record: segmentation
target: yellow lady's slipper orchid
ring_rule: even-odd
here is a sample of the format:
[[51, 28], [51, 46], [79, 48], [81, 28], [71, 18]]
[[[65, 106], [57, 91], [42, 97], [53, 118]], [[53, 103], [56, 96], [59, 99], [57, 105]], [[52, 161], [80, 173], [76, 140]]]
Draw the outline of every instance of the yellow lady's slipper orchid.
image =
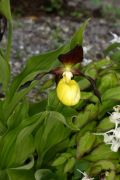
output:
[[[78, 45], [75, 46], [75, 47], [66, 53], [58, 56], [58, 60], [64, 65], [51, 70], [50, 73], [51, 73], [55, 75], [55, 79], [57, 86], [57, 95], [59, 99], [64, 105], [71, 106], [75, 105], [79, 102], [80, 98], [80, 89], [78, 83], [74, 80], [72, 80], [73, 75], [76, 76], [81, 76], [87, 79], [90, 83], [94, 91], [94, 93], [98, 98], [101, 103], [101, 97], [99, 91], [97, 90], [95, 80], [90, 77], [91, 76], [86, 75], [82, 72], [81, 72], [80, 68], [73, 66], [75, 65], [82, 62], [83, 58], [83, 50], [82, 46]], [[61, 77], [62, 74], [62, 79]]]
[[59, 99], [64, 105], [69, 106], [73, 106], [77, 104], [79, 102], [80, 98], [80, 90], [79, 86], [75, 80], [71, 80], [72, 75], [73, 76], [71, 72], [65, 72], [63, 73], [63, 77], [59, 82], [57, 88], [57, 95]]

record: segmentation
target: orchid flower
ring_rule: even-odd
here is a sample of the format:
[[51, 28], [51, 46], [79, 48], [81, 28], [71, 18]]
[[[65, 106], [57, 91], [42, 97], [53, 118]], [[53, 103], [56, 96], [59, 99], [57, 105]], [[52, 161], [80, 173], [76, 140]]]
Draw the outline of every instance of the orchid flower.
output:
[[76, 64], [83, 59], [83, 50], [81, 46], [76, 46], [76, 47], [67, 53], [65, 54], [63, 54], [58, 57], [59, 61], [63, 64], [63, 66], [53, 70], [52, 71], [56, 76], [61, 77], [57, 85], [57, 95], [59, 99], [64, 105], [71, 106], [75, 105], [79, 102], [80, 98], [80, 89], [78, 83], [74, 80], [72, 79], [75, 74], [80, 72], [77, 70], [79, 69], [75, 69], [74, 66]]
[[62, 65], [61, 67], [58, 67], [52, 70], [51, 73], [55, 74], [55, 75], [57, 78], [57, 86], [56, 91], [57, 89], [57, 95], [60, 101], [65, 105], [69, 106], [73, 106], [77, 104], [79, 102], [80, 98], [80, 88], [77, 82], [73, 79], [75, 75], [76, 76], [82, 76], [89, 80], [93, 88], [94, 92], [94, 93], [99, 99], [101, 101], [99, 92], [98, 91], [96, 87], [95, 82], [92, 78], [82, 73], [79, 68], [77, 68], [73, 67], [77, 64], [82, 62], [83, 60], [83, 50], [82, 46], [77, 45], [77, 46], [73, 48], [73, 49], [68, 52], [64, 54], [61, 54], [58, 58]]

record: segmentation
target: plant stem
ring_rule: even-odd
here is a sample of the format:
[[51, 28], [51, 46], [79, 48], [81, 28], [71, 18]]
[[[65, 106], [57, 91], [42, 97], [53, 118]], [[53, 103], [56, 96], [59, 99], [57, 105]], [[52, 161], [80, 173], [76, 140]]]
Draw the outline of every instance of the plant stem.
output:
[[12, 42], [12, 29], [13, 31], [12, 21], [9, 21], [8, 28], [8, 40], [7, 44], [6, 57], [7, 62], [9, 63], [10, 59], [10, 54]]

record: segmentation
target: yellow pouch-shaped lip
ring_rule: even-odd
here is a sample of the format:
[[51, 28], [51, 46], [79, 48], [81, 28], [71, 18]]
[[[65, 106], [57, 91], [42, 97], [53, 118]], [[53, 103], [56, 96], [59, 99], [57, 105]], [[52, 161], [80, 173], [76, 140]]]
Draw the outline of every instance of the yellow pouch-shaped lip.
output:
[[73, 80], [65, 81], [67, 80], [63, 77], [59, 82], [57, 88], [57, 95], [59, 99], [64, 105], [68, 106], [72, 106], [76, 105], [79, 102], [80, 98], [80, 90], [79, 86], [75, 80]]

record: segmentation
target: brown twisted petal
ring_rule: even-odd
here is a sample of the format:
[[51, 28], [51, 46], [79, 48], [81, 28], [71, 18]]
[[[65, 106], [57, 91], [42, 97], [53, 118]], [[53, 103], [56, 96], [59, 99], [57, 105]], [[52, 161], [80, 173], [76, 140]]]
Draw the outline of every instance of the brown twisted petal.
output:
[[101, 95], [98, 89], [97, 89], [95, 80], [89, 76], [84, 74], [81, 72], [80, 71], [80, 75], [86, 78], [90, 83], [94, 93], [97, 98], [99, 99], [100, 103], [102, 103], [101, 96]]
[[95, 80], [89, 76], [84, 74], [85, 73], [83, 73], [78, 69], [73, 69], [72, 71], [74, 75], [79, 76], [81, 76], [87, 79], [90, 83], [94, 93], [97, 98], [99, 99], [100, 103], [102, 103], [101, 96], [101, 95], [98, 89], [97, 89]]
[[5, 17], [1, 15], [0, 16], [0, 42], [2, 39], [4, 34], [7, 27], [7, 21]]
[[64, 68], [62, 67], [58, 67], [54, 69], [49, 72], [49, 73], [53, 73], [51, 74], [55, 75], [55, 81], [57, 85], [59, 81], [62, 77], [63, 71], [64, 73]]
[[59, 62], [61, 62], [65, 65], [70, 64], [68, 65], [73, 65], [79, 63], [81, 63], [83, 59], [83, 50], [82, 46], [77, 45], [77, 46], [68, 52], [64, 54], [59, 55], [58, 59], [61, 61]]
[[51, 70], [50, 73], [54, 74], [55, 75], [62, 75], [64, 71], [64, 68], [62, 67], [58, 67], [56, 68]]

